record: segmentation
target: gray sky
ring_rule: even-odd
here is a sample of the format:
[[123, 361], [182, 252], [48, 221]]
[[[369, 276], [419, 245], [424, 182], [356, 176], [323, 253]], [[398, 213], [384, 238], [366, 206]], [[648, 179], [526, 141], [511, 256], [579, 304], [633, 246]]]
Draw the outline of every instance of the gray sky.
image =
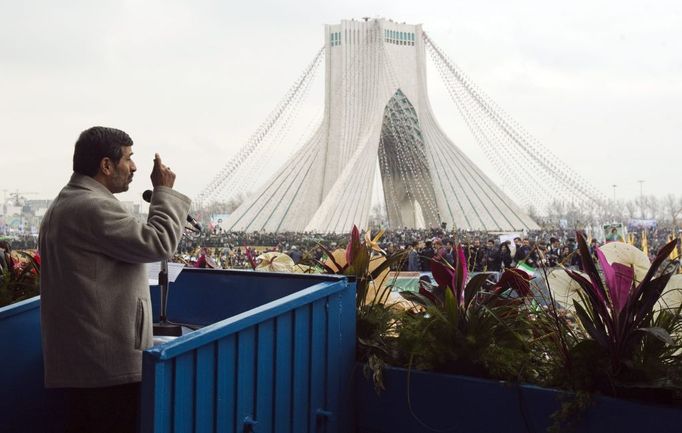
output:
[[[150, 187], [149, 174], [154, 151], [177, 173], [176, 188], [194, 198], [267, 116], [323, 44], [323, 24], [367, 16], [423, 24], [425, 31], [482, 89], [542, 143], [611, 198], [613, 183], [619, 198], [639, 195], [638, 179], [644, 179], [644, 194], [680, 194], [682, 94], [682, 2], [676, 1], [482, 1], [348, 0], [341, 2], [111, 0], [85, 1], [0, 0], [0, 190], [35, 192], [27, 198], [52, 198], [70, 177], [73, 144], [81, 130], [96, 124], [124, 129], [132, 136], [138, 172], [129, 192], [119, 198], [138, 201], [142, 191]], [[434, 73], [430, 75], [430, 96], [436, 116], [454, 141], [485, 168], [491, 166], [468, 134], [459, 135], [457, 110]], [[309, 102], [322, 110], [323, 99], [312, 94]]]

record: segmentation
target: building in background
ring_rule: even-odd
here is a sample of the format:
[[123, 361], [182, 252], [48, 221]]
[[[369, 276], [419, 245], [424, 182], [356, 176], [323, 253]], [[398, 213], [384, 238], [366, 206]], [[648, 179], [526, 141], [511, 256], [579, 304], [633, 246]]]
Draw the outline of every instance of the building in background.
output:
[[468, 230], [509, 231], [538, 228], [537, 224], [499, 188], [446, 136], [435, 119], [428, 99], [426, 81], [425, 42], [420, 25], [411, 25], [383, 19], [368, 19], [363, 21], [347, 20], [325, 27], [325, 51], [326, 73], [324, 118], [319, 128], [308, 142], [287, 161], [263, 187], [243, 203], [221, 225], [225, 230], [281, 232], [286, 231], [347, 232], [354, 224], [364, 228], [369, 223], [373, 186], [377, 170], [380, 174], [389, 227], [437, 227], [445, 223], [447, 227]]

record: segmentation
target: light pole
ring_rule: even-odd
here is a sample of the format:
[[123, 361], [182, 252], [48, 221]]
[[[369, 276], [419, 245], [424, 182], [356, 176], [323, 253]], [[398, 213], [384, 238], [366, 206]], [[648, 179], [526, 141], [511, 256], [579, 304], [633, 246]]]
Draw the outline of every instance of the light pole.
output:
[[616, 184], [612, 184], [613, 191], [613, 195], [612, 210], [611, 210], [614, 221], [615, 221], [617, 212], [616, 199], [616, 189], [617, 185]]

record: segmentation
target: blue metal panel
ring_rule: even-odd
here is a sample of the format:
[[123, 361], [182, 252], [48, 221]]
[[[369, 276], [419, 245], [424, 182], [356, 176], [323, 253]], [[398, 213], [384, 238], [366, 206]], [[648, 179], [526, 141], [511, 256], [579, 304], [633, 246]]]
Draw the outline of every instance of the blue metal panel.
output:
[[228, 432], [232, 430], [236, 422], [235, 412], [236, 392], [236, 379], [238, 372], [236, 358], [237, 354], [236, 343], [236, 333], [223, 338], [218, 341], [217, 381], [216, 386], [216, 431], [221, 432]]
[[45, 390], [43, 384], [43, 366], [40, 330], [40, 320], [39, 297], [33, 298], [0, 308], [0, 431], [33, 432], [62, 432], [64, 428], [64, 403], [62, 390]]
[[[205, 326], [236, 315], [322, 282], [338, 281], [331, 276], [274, 273], [185, 268], [175, 282], [169, 284], [168, 319], [175, 322]], [[153, 306], [158, 318], [159, 287], [154, 285], [151, 291]]]
[[[164, 344], [147, 350], [145, 354], [161, 359], [169, 359], [180, 354], [193, 350], [203, 345], [275, 317], [281, 314], [330, 295], [343, 291], [352, 292], [342, 280], [335, 282], [322, 282], [282, 298], [278, 299], [253, 309], [205, 327]], [[203, 302], [210, 303], [210, 297]], [[355, 327], [353, 319], [353, 324], [348, 326]], [[339, 314], [344, 312], [340, 309]]]
[[149, 432], [158, 433], [171, 431], [172, 421], [171, 417], [173, 413], [170, 409], [172, 400], [174, 379], [173, 381], [173, 360], [161, 361], [157, 361], [152, 358], [145, 357], [143, 360], [143, 372], [141, 408], [141, 412], [148, 415], [142, 418], [142, 432]]
[[178, 356], [175, 362], [173, 398], [173, 431], [177, 433], [192, 432], [194, 421], [194, 403], [195, 367], [194, 352], [190, 352]]
[[324, 414], [328, 412], [326, 399], [327, 381], [327, 355], [326, 338], [327, 334], [326, 330], [327, 314], [327, 299], [322, 299], [312, 303], [311, 338], [311, 344], [310, 351], [311, 355], [310, 382], [310, 403], [309, 420], [310, 430], [315, 432], [326, 431], [326, 426], [327, 418]]
[[[355, 400], [358, 423], [356, 431], [360, 433], [431, 433], [435, 431], [447, 432], [489, 433], [546, 432], [552, 423], [552, 414], [559, 410], [563, 399], [571, 399], [566, 393], [538, 387], [462, 376], [416, 371], [409, 373], [406, 369], [388, 368], [384, 369], [384, 383], [387, 389], [377, 396], [371, 383], [363, 375], [360, 366], [356, 374], [356, 387]], [[572, 421], [578, 422], [572, 430], [583, 433], [617, 432], [622, 433], [657, 432], [679, 432], [682, 408], [658, 406], [629, 401], [595, 396], [593, 403]]]
[[273, 416], [274, 392], [274, 371], [276, 367], [274, 364], [274, 318], [258, 325], [257, 330], [257, 356], [256, 403], [255, 418], [259, 423], [258, 430], [263, 431], [273, 431], [273, 424], [272, 420]]
[[340, 380], [339, 391], [339, 400], [337, 405], [338, 421], [338, 425], [331, 431], [340, 432], [347, 432], [352, 431], [354, 424], [354, 412], [351, 399], [347, 397], [353, 394], [353, 375], [355, 359], [356, 337], [356, 327], [355, 286], [353, 283], [352, 290], [341, 291], [336, 295], [340, 297], [339, 310], [333, 314], [338, 315], [340, 331], [339, 334], [339, 346], [334, 355], [340, 357], [338, 380]]
[[202, 346], [197, 350], [196, 371], [196, 406], [195, 429], [196, 433], [209, 433], [215, 431], [215, 387], [216, 382], [215, 359], [216, 355], [215, 351], [216, 343]]
[[273, 430], [279, 433], [292, 433], [291, 427], [292, 389], [293, 342], [293, 312], [288, 312], [277, 317], [276, 321], [275, 340], [275, 359], [276, 365], [274, 387], [274, 396], [275, 400]]
[[255, 385], [255, 339], [256, 335], [254, 327], [250, 327], [238, 333], [237, 391], [237, 399], [236, 403], [237, 415], [235, 428], [235, 432], [249, 431], [244, 426], [248, 419], [255, 419], [254, 393]]
[[292, 423], [294, 432], [309, 432], [308, 419], [310, 407], [309, 383], [310, 363], [310, 308], [308, 304], [295, 310], [294, 315], [294, 348], [293, 353], [294, 357], [293, 362]]
[[[185, 279], [204, 286], [175, 292], [169, 296], [186, 300], [191, 317], [211, 325], [144, 352], [141, 413], [142, 431], [157, 433], [184, 432], [243, 432], [247, 421], [257, 421], [255, 432], [302, 433], [315, 431], [346, 432], [318, 422], [317, 411], [332, 408], [334, 413], [341, 413], [340, 404], [349, 400], [350, 395], [340, 396], [343, 378], [338, 376], [347, 357], [341, 350], [349, 350], [353, 358], [354, 347], [346, 345], [347, 320], [354, 321], [346, 312], [354, 309], [354, 288], [340, 277], [314, 277], [285, 274], [273, 275], [250, 273], [195, 272], [189, 271]], [[0, 413], [0, 430], [62, 433], [64, 413], [62, 394], [57, 393], [59, 405], [49, 406], [46, 392], [42, 388], [42, 357], [40, 340], [38, 299], [0, 309], [0, 341], [5, 352], [12, 355], [0, 358], [0, 405], [7, 404]], [[245, 291], [256, 292], [264, 292], [260, 303], [246, 312], [240, 306], [241, 296]], [[220, 280], [229, 277], [239, 279], [239, 284], [232, 282], [228, 291], [209, 281], [214, 276]], [[232, 311], [242, 311], [223, 320], [219, 310], [226, 304], [237, 305]], [[57, 407], [56, 417], [47, 418], [49, 408]], [[246, 297], [253, 303], [254, 293]]]
[[[326, 348], [327, 366], [328, 373], [327, 396], [327, 408], [338, 408], [341, 400], [340, 395], [340, 382], [342, 379], [340, 375], [340, 371], [342, 359], [340, 358], [339, 349], [341, 330], [341, 321], [342, 317], [340, 313], [342, 304], [342, 298], [337, 294], [328, 298], [328, 321], [326, 325], [329, 342]], [[343, 431], [352, 431], [350, 430], [340, 430], [338, 419], [340, 414], [333, 414], [327, 421], [328, 431], [336, 432]]]

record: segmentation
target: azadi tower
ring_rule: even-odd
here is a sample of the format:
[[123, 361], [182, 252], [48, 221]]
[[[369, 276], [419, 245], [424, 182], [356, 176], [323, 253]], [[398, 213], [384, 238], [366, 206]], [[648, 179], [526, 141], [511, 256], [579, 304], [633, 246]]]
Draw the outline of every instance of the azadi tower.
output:
[[[379, 169], [390, 227], [440, 226], [444, 221], [450, 229], [505, 231], [539, 228], [537, 224], [447, 137], [435, 119], [427, 94], [425, 49], [435, 50], [436, 61], [440, 54], [419, 25], [399, 24], [388, 19], [360, 20], [325, 26], [325, 46], [313, 63], [324, 57], [326, 65], [324, 118], [315, 133], [262, 187], [248, 198], [222, 225], [226, 231], [269, 231], [347, 232], [355, 225], [366, 228], [370, 210], [375, 172]], [[494, 119], [493, 107], [486, 107], [483, 94], [470, 87], [464, 95], [453, 94], [458, 98], [469, 97], [477, 109], [466, 122], [471, 129], [482, 115], [493, 117], [492, 127], [480, 128], [489, 131], [496, 126], [505, 133], [504, 118]], [[440, 66], [451, 67], [444, 56]], [[532, 160], [523, 162], [533, 171]], [[305, 76], [296, 86], [301, 87]], [[520, 173], [509, 177], [525, 176]]]

